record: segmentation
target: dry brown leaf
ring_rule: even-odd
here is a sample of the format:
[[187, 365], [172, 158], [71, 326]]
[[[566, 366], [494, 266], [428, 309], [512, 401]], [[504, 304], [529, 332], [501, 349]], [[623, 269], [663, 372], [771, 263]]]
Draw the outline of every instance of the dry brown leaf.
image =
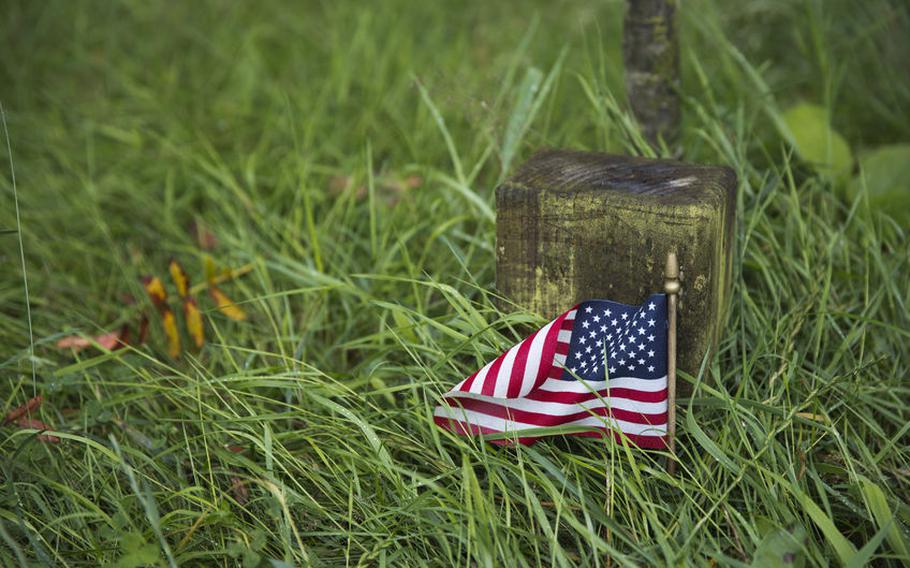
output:
[[[30, 428], [38, 430], [52, 430], [53, 428], [49, 425], [39, 420], [25, 417], [21, 417], [14, 423], [21, 428]], [[54, 443], [60, 443], [60, 438], [56, 436], [47, 434], [40, 434], [36, 437], [40, 441]]]
[[236, 304], [215, 285], [211, 285], [209, 291], [219, 310], [229, 318], [236, 321], [243, 321], [247, 318], [245, 311]]
[[7, 414], [4, 420], [4, 425], [15, 421], [21, 417], [26, 415], [37, 409], [42, 404], [44, 399], [40, 394], [28, 400], [27, 402], [12, 410]]
[[245, 481], [238, 477], [232, 475], [231, 480], [231, 490], [237, 502], [241, 505], [245, 505], [249, 499], [249, 491]]
[[202, 316], [195, 299], [191, 297], [187, 297], [184, 301], [183, 305], [185, 322], [188, 332], [194, 343], [197, 348], [202, 348], [205, 340], [204, 335], [204, 326]]
[[204, 250], [211, 250], [217, 247], [219, 244], [217, 237], [209, 230], [205, 224], [200, 221], [194, 221], [190, 226], [190, 231], [195, 238], [199, 247]]
[[169, 266], [168, 266], [171, 277], [177, 289], [178, 295], [182, 298], [186, 298], [189, 293], [189, 279], [186, 272], [176, 259], [172, 258], [169, 262]]

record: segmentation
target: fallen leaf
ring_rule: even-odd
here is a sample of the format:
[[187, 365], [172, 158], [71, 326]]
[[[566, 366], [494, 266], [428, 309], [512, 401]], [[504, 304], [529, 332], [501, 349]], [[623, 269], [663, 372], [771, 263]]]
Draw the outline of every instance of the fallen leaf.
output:
[[12, 410], [7, 414], [4, 420], [4, 425], [15, 421], [21, 417], [30, 413], [38, 408], [42, 404], [44, 399], [40, 394], [28, 400], [27, 402]]
[[190, 231], [194, 236], [200, 248], [204, 250], [211, 250], [217, 247], [219, 244], [217, 237], [209, 230], [205, 224], [199, 221], [194, 221], [190, 226]]
[[168, 352], [171, 357], [178, 358], [181, 352], [181, 342], [174, 314], [169, 307], [164, 306], [161, 310], [162, 323], [168, 344]]
[[242, 446], [234, 444], [228, 444], [224, 446], [227, 450], [233, 453], [241, 453], [245, 450]]
[[147, 338], [148, 332], [149, 320], [147, 315], [143, 313], [140, 321], [138, 334], [137, 339], [135, 345], [140, 345], [144, 344]]
[[236, 304], [215, 285], [211, 285], [209, 291], [219, 310], [229, 318], [236, 321], [243, 321], [247, 318], [245, 311]]
[[161, 280], [156, 276], [145, 276], [143, 279], [143, 284], [145, 289], [153, 304], [159, 307], [167, 300], [167, 293]]
[[176, 259], [172, 258], [169, 262], [169, 271], [172, 279], [177, 289], [178, 295], [182, 298], [186, 298], [189, 293], [189, 279], [185, 271]]
[[231, 480], [232, 483], [231, 490], [237, 502], [241, 505], [245, 505], [249, 499], [249, 491], [245, 482], [240, 478], [232, 475]]
[[118, 332], [110, 332], [90, 338], [79, 335], [72, 335], [64, 337], [57, 341], [56, 347], [60, 349], [70, 349], [77, 352], [96, 344], [101, 347], [108, 350], [115, 350], [124, 347], [129, 341], [129, 326], [125, 323]]
[[[30, 418], [22, 417], [18, 419], [14, 422], [21, 428], [30, 428], [38, 430], [51, 430], [54, 428], [39, 420]], [[39, 434], [36, 438], [40, 441], [55, 443], [60, 442], [60, 438], [56, 436], [45, 434]]]
[[195, 299], [191, 297], [187, 297], [184, 301], [183, 307], [184, 311], [184, 316], [187, 330], [194, 343], [197, 348], [201, 348], [204, 344], [204, 326], [202, 316]]

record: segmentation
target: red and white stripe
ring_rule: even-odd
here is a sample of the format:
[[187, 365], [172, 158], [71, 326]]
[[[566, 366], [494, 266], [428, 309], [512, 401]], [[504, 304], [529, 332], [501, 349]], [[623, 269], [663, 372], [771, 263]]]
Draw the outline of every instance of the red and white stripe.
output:
[[533, 443], [540, 436], [520, 436], [521, 431], [537, 428], [568, 425], [584, 427], [590, 430], [574, 435], [589, 436], [614, 435], [618, 438], [624, 437], [641, 447], [664, 448], [667, 425], [667, 376], [654, 380], [625, 377], [612, 378], [608, 381], [561, 380], [577, 310], [573, 308], [472, 375], [445, 395], [442, 405], [435, 407], [434, 420], [440, 426], [460, 434], [516, 433], [520, 435], [503, 442]]

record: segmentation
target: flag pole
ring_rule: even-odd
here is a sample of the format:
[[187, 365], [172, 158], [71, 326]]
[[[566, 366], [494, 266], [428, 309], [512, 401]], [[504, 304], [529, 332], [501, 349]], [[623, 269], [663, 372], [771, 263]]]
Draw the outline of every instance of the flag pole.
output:
[[669, 252], [667, 258], [665, 273], [665, 282], [664, 286], [667, 299], [668, 333], [667, 340], [667, 386], [668, 390], [667, 401], [667, 447], [670, 453], [667, 464], [667, 469], [670, 475], [674, 475], [676, 466], [675, 447], [676, 397], [676, 354], [677, 347], [676, 322], [678, 297], [681, 287], [679, 280], [679, 268], [676, 252]]

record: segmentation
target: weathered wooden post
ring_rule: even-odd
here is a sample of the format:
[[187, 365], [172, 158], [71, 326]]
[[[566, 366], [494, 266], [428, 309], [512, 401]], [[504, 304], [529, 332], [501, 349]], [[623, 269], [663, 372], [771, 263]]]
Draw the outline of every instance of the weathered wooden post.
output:
[[608, 299], [633, 304], [664, 288], [664, 266], [669, 252], [677, 252], [682, 285], [678, 322], [678, 368], [693, 375], [698, 372], [703, 356], [712, 349], [723, 319], [730, 292], [735, 206], [736, 176], [730, 168], [585, 152], [550, 150], [537, 153], [516, 174], [497, 188], [497, 289], [504, 297], [549, 319], [577, 302], [590, 299]]
[[679, 46], [676, 37], [676, 0], [630, 0], [627, 4], [623, 36], [623, 49], [626, 87], [631, 108], [638, 121], [645, 139], [653, 146], [657, 146], [661, 138], [668, 147], [673, 147], [678, 137], [680, 119], [679, 86]]

